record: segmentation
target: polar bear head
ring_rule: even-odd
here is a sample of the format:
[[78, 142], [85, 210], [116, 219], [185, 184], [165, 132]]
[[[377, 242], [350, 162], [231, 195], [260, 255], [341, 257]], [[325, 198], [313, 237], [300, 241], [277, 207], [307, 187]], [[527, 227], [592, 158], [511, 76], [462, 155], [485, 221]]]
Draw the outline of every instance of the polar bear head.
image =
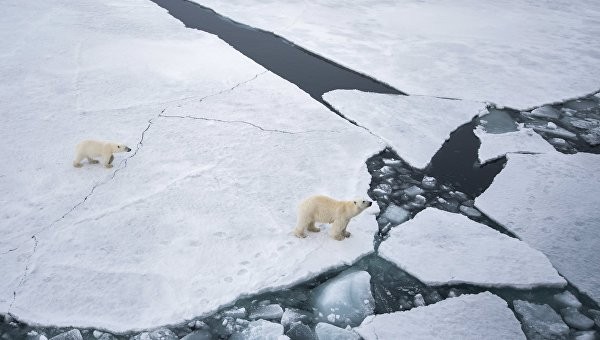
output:
[[361, 199], [357, 199], [353, 201], [354, 205], [357, 207], [358, 211], [357, 213], [359, 213], [363, 211], [372, 205], [373, 202], [371, 201]]
[[112, 146], [112, 149], [113, 153], [124, 152], [130, 152], [131, 150], [130, 148], [123, 144], [118, 144], [114, 143]]

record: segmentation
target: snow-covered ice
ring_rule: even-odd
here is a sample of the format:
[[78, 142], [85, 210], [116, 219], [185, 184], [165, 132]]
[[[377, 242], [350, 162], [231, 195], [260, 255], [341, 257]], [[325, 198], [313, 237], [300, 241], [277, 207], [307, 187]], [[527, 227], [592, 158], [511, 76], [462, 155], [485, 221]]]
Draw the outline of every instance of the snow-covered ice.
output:
[[[12, 161], [0, 167], [1, 218], [0, 311], [7, 311], [17, 292], [10, 312], [25, 322], [63, 326], [81, 326], [123, 331], [176, 323], [210, 313], [244, 295], [286, 287], [336, 267], [349, 264], [372, 251], [377, 224], [372, 214], [359, 214], [348, 226], [353, 236], [339, 243], [321, 232], [301, 241], [292, 235], [298, 201], [317, 192], [345, 199], [366, 195], [371, 180], [364, 161], [385, 147], [377, 138], [337, 116], [291, 84], [268, 72], [212, 35], [188, 29], [154, 4], [140, 0], [101, 2], [84, 0], [76, 2], [46, 1], [42, 3], [12, 2], [5, 10], [0, 32], [15, 32], [3, 39], [6, 52], [0, 58], [3, 79], [0, 95], [6, 109], [0, 132], [13, 147], [0, 149], [1, 156]], [[71, 167], [73, 148], [78, 140], [91, 137], [113, 139], [127, 143], [135, 152], [116, 156], [113, 170], [91, 165], [78, 169]]]
[[345, 329], [332, 325], [328, 323], [321, 323], [323, 322], [317, 324], [315, 328], [315, 332], [319, 340], [359, 340], [360, 336], [356, 333], [354, 331]]
[[334, 278], [325, 282], [313, 291], [312, 303], [320, 320], [344, 327], [348, 325], [354, 326], [359, 324], [367, 316], [373, 314], [375, 305], [374, 299], [371, 293], [370, 274], [365, 271], [348, 270], [340, 274]]
[[428, 208], [418, 214], [411, 220], [398, 227], [391, 230], [390, 237], [379, 246], [379, 255], [395, 264], [424, 283], [430, 285], [438, 285], [468, 283], [480, 286], [497, 287], [532, 288], [537, 286], [560, 287], [567, 285], [565, 280], [559, 276], [546, 257], [540, 252], [531, 248], [525, 243], [501, 233], [487, 226], [473, 221], [464, 216], [432, 208]]
[[392, 225], [397, 225], [403, 223], [409, 219], [410, 215], [409, 211], [392, 203], [384, 211], [382, 215], [381, 213], [380, 219], [385, 219], [385, 221], [394, 224]]
[[569, 327], [565, 324], [561, 318], [550, 306], [545, 304], [541, 305], [521, 300], [514, 300], [513, 304], [516, 314], [523, 324], [523, 329], [529, 340], [556, 339], [566, 339], [569, 333]]
[[596, 301], [600, 301], [600, 253], [597, 248], [600, 237], [600, 212], [598, 208], [600, 204], [600, 172], [600, 155], [581, 153], [570, 155], [554, 152], [545, 154], [533, 155], [509, 154], [507, 164], [488, 189], [476, 199], [476, 206], [489, 216], [510, 230], [526, 243], [544, 253], [561, 275], [581, 291]]
[[493, 102], [505, 106], [522, 109], [575, 97], [597, 90], [600, 73], [600, 42], [597, 38], [600, 3], [594, 0], [585, 0], [572, 7], [572, 1], [564, 0], [545, 2], [511, 0], [500, 2], [470, 0], [438, 2], [411, 0], [373, 2], [368, 0], [348, 1], [330, 0], [308, 1], [292, 0], [276, 4], [253, 0], [193, 0], [230, 18], [255, 27], [274, 32], [309, 50], [357, 71], [371, 76], [410, 94], [417, 94]]
[[524, 152], [531, 153], [551, 153], [557, 151], [544, 138], [531, 129], [520, 126], [517, 131], [503, 133], [499, 134], [486, 132], [484, 128], [478, 126], [474, 131], [475, 135], [480, 139], [481, 143], [478, 153], [479, 161], [482, 163], [503, 156], [508, 153], [520, 153]]
[[407, 311], [376, 315], [367, 317], [360, 326], [354, 329], [366, 340], [387, 340], [398, 339], [398, 335], [402, 334], [402, 339], [414, 340], [419, 339], [427, 340], [432, 339], [460, 339], [465, 340], [496, 339], [500, 340], [511, 339], [526, 339], [518, 322], [504, 300], [488, 292], [475, 295], [463, 295], [445, 300], [428, 306], [415, 308]]
[[74, 329], [57, 335], [51, 338], [50, 340], [83, 340], [83, 338], [81, 333], [78, 329]]
[[554, 301], [563, 307], [571, 307], [580, 308], [582, 305], [580, 301], [570, 292], [568, 291], [564, 291], [564, 292], [556, 294], [553, 297]]
[[345, 116], [363, 126], [386, 141], [402, 158], [412, 166], [418, 168], [425, 168], [435, 153], [449, 137], [451, 132], [455, 130], [461, 125], [468, 122], [480, 113], [485, 112], [485, 104], [480, 102], [451, 100], [427, 97], [394, 95], [363, 92], [355, 90], [336, 90], [325, 94], [323, 98]]
[[252, 320], [258, 319], [275, 320], [280, 320], [283, 314], [283, 310], [281, 306], [277, 304], [268, 304], [270, 305], [260, 306], [250, 312], [249, 317]]

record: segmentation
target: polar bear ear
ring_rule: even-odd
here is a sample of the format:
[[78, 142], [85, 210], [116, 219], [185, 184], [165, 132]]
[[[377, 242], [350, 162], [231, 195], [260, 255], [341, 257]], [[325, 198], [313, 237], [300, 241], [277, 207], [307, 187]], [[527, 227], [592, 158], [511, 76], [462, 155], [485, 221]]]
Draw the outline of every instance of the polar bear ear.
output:
[[357, 205], [357, 201], [353, 201], [354, 204]]

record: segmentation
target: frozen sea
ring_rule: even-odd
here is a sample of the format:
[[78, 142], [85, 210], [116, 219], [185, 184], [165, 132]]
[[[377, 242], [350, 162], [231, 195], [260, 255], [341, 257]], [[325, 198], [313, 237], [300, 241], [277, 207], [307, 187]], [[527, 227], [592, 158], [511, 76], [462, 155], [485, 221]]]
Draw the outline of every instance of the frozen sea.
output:
[[[600, 338], [599, 216], [600, 88], [599, 4], [595, 1], [538, 3], [529, 1], [500, 3], [463, 1], [450, 4], [422, 1], [351, 2], [290, 0], [281, 2], [186, 0], [100, 0], [28, 2], [9, 0], [2, 2], [0, 70], [1, 133], [4, 138], [0, 182], [0, 339], [60, 340], [73, 339], [425, 339], [441, 337], [468, 339]], [[349, 222], [350, 237], [340, 242], [329, 237], [327, 223], [303, 240], [293, 236], [298, 202], [315, 193], [342, 199], [370, 199], [376, 204]], [[128, 144], [132, 152], [115, 154], [112, 169], [84, 161], [82, 169], [71, 166], [76, 143], [91, 138]]]

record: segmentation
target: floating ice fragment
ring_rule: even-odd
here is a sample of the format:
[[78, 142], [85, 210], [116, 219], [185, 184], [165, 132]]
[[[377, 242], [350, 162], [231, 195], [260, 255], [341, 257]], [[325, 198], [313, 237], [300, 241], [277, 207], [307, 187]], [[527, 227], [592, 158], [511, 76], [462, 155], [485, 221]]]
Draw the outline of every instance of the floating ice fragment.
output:
[[594, 321], [589, 318], [578, 311], [578, 309], [573, 307], [562, 308], [560, 311], [564, 321], [570, 326], [582, 330], [588, 330], [594, 326]]
[[557, 125], [556, 124], [552, 122], [548, 122], [547, 125], [548, 128], [551, 129], [556, 129], [557, 127]]
[[297, 323], [293, 325], [292, 325], [290, 329], [285, 333], [291, 340], [316, 340], [315, 336], [310, 327], [302, 323]]
[[568, 291], [564, 291], [564, 292], [554, 295], [553, 298], [560, 306], [561, 308], [564, 307], [571, 307], [580, 308], [582, 305], [580, 301], [570, 292]]
[[516, 312], [523, 325], [523, 329], [529, 340], [539, 340], [552, 338], [555, 339], [566, 339], [569, 332], [569, 327], [563, 322], [558, 314], [548, 305], [544, 304], [542, 305], [520, 300], [514, 300], [513, 304]]
[[252, 320], [260, 319], [271, 320], [280, 320], [283, 314], [283, 310], [281, 306], [277, 304], [270, 304], [263, 306], [259, 306], [255, 308], [250, 312], [249, 317]]
[[[374, 299], [371, 293], [370, 276], [368, 272], [364, 271], [345, 271], [334, 278], [329, 280], [315, 288], [312, 303], [322, 321], [326, 320], [333, 324], [344, 327], [347, 325], [356, 326], [367, 316], [373, 314], [374, 310]], [[336, 315], [341, 315], [339, 319], [334, 317], [333, 320], [328, 316], [325, 320], [321, 315], [331, 315], [334, 310]], [[368, 299], [369, 303], [365, 304], [364, 301]]]
[[545, 133], [550, 135], [568, 139], [576, 140], [577, 138], [576, 134], [565, 129], [560, 127], [557, 127], [553, 129], [548, 128], [546, 125], [542, 125], [535, 123], [529, 123], [524, 125], [527, 127], [532, 128], [537, 132]]
[[388, 221], [394, 225], [400, 224], [408, 220], [410, 216], [409, 211], [398, 206], [394, 204], [390, 204], [385, 210], [382, 216]]
[[227, 310], [222, 313], [223, 316], [227, 316], [235, 318], [245, 318], [246, 316], [246, 309], [245, 307], [241, 307], [239, 308], [234, 308]]
[[590, 309], [588, 311], [592, 316], [596, 325], [599, 327], [600, 327], [600, 310]]
[[476, 209], [468, 206], [462, 205], [459, 208], [460, 211], [464, 214], [470, 217], [475, 218], [481, 217], [482, 214]]
[[524, 113], [525, 116], [528, 117], [544, 118], [555, 119], [559, 118], [560, 114], [559, 111], [550, 106], [544, 106], [537, 108], [529, 112]]
[[458, 191], [452, 191], [451, 190], [450, 195], [456, 198], [461, 201], [464, 201], [469, 199], [469, 198], [465, 193]]
[[51, 338], [50, 340], [83, 340], [81, 333], [78, 329], [72, 329], [72, 330], [62, 333]]
[[582, 138], [591, 146], [595, 146], [600, 145], [600, 127], [597, 127], [590, 130], [586, 133], [581, 135]]
[[404, 190], [405, 193], [410, 197], [414, 197], [417, 195], [423, 194], [424, 192], [425, 191], [421, 188], [415, 185]]
[[183, 337], [181, 340], [211, 340], [213, 339], [213, 335], [207, 330], [197, 330]]
[[555, 146], [562, 147], [567, 146], [568, 144], [564, 139], [560, 138], [551, 138], [547, 141], [551, 144]]
[[283, 326], [277, 323], [270, 322], [265, 320], [259, 320], [250, 322], [249, 326], [240, 333], [235, 333], [228, 339], [233, 340], [277, 340], [279, 336], [283, 335]]
[[597, 334], [597, 332], [593, 331], [578, 331], [580, 332], [575, 332], [573, 335], [573, 340], [594, 340], [598, 339]]
[[498, 134], [516, 131], [517, 129], [517, 124], [513, 119], [507, 112], [492, 108], [488, 109], [489, 113], [481, 117], [480, 122], [486, 132], [493, 134]]
[[350, 330], [348, 330], [326, 323], [318, 323], [315, 328], [315, 332], [319, 340], [359, 340], [360, 336], [356, 333]]
[[432, 189], [436, 187], [437, 181], [434, 177], [424, 176], [424, 177], [421, 182], [423, 187], [427, 189]]
[[281, 320], [281, 324], [286, 328], [287, 328], [292, 324], [297, 322], [308, 323], [312, 317], [312, 313], [311, 312], [293, 308], [286, 308], [282, 316]]
[[413, 301], [415, 306], [419, 307], [420, 306], [425, 306], [425, 301], [422, 295], [423, 294], [416, 294]]

